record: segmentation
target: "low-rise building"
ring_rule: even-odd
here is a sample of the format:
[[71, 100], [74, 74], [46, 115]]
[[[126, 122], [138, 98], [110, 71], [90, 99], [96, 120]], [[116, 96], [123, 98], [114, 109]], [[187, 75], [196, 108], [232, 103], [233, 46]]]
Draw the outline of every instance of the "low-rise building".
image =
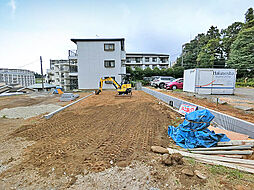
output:
[[[77, 46], [77, 50], [69, 50], [68, 60], [50, 60], [50, 69], [47, 70], [46, 81], [47, 83], [62, 87], [64, 90], [83, 89], [98, 89], [100, 78], [104, 78], [111, 77], [119, 83], [121, 83], [126, 72], [126, 66], [129, 66], [133, 68], [139, 67], [143, 69], [148, 67], [152, 69], [156, 67], [160, 69], [166, 69], [170, 67], [169, 54], [143, 53], [125, 53], [125, 38], [115, 38], [105, 39], [98, 38], [94, 39], [71, 39]], [[103, 87], [109, 89], [113, 88], [112, 83], [108, 81]]]
[[127, 53], [126, 56], [126, 66], [129, 66], [134, 69], [135, 67], [139, 67], [143, 69], [149, 67], [152, 69], [154, 69], [156, 67], [160, 69], [165, 69], [169, 68], [169, 55], [167, 54], [160, 54], [138, 53]]
[[[77, 54], [73, 54], [74, 58], [77, 57], [78, 67], [78, 85], [80, 89], [98, 89], [99, 85], [100, 78], [104, 78], [111, 77], [115, 79], [119, 83], [121, 83], [124, 75], [126, 74], [125, 59], [126, 59], [125, 44], [124, 46], [125, 38], [97, 39], [71, 39], [77, 46]], [[114, 88], [110, 81], [109, 83], [104, 84], [104, 88]], [[70, 59], [73, 56], [69, 56]]]
[[30, 85], [35, 84], [35, 73], [32, 71], [21, 69], [14, 69], [0, 68], [0, 82], [2, 82], [8, 85], [13, 84], [19, 84], [23, 86], [24, 87], [26, 87]]
[[63, 89], [67, 91], [69, 90], [78, 89], [78, 72], [77, 59], [70, 59], [66, 60], [50, 60], [50, 69], [47, 69], [46, 80], [46, 82], [53, 85], [62, 87]]

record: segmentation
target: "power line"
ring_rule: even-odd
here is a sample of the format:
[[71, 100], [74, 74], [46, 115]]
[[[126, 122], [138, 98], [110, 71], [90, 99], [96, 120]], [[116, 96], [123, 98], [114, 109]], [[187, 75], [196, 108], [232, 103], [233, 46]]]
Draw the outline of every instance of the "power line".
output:
[[31, 65], [37, 63], [38, 63], [39, 59], [38, 61], [38, 57], [37, 59], [24, 65], [17, 67], [20, 69], [25, 67], [29, 65]]

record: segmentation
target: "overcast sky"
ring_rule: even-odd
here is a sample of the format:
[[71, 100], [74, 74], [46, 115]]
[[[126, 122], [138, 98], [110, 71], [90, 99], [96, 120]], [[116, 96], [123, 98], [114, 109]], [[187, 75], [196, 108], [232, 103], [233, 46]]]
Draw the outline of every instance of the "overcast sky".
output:
[[0, 68], [19, 68], [28, 69], [39, 72], [40, 70], [39, 55], [43, 57], [44, 70], [49, 68], [49, 59], [67, 59], [68, 53], [68, 49], [75, 49], [76, 45], [69, 40], [72, 38], [96, 38], [96, 35], [100, 37], [125, 37], [126, 52], [166, 53], [171, 55], [171, 61], [174, 61], [181, 51], [181, 45], [193, 38], [199, 33], [206, 32], [212, 24], [220, 29], [224, 28], [236, 21], [244, 22], [244, 15], [249, 7], [254, 7], [254, 0], [150, 0], [47, 0], [0, 0]]

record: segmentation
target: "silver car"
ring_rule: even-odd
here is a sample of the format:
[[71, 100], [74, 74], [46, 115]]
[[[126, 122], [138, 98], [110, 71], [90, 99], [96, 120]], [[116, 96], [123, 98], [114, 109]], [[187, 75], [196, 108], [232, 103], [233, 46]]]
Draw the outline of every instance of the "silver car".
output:
[[176, 79], [170, 76], [158, 76], [160, 77], [156, 77], [151, 83], [152, 86], [162, 88], [160, 89], [165, 88], [165, 84], [168, 82], [170, 82]]

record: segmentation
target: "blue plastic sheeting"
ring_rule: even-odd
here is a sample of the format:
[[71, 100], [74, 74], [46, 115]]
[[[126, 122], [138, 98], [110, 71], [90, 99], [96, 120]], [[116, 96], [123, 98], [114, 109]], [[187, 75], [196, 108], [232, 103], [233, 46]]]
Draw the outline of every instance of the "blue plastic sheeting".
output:
[[226, 142], [231, 140], [224, 134], [215, 134], [215, 132], [208, 129], [209, 126], [214, 117], [208, 110], [198, 110], [196, 111], [195, 111], [185, 115], [185, 119], [184, 122], [177, 127], [171, 126], [168, 127], [168, 134], [176, 143], [178, 145], [184, 148], [209, 147], [215, 146], [218, 142]]

